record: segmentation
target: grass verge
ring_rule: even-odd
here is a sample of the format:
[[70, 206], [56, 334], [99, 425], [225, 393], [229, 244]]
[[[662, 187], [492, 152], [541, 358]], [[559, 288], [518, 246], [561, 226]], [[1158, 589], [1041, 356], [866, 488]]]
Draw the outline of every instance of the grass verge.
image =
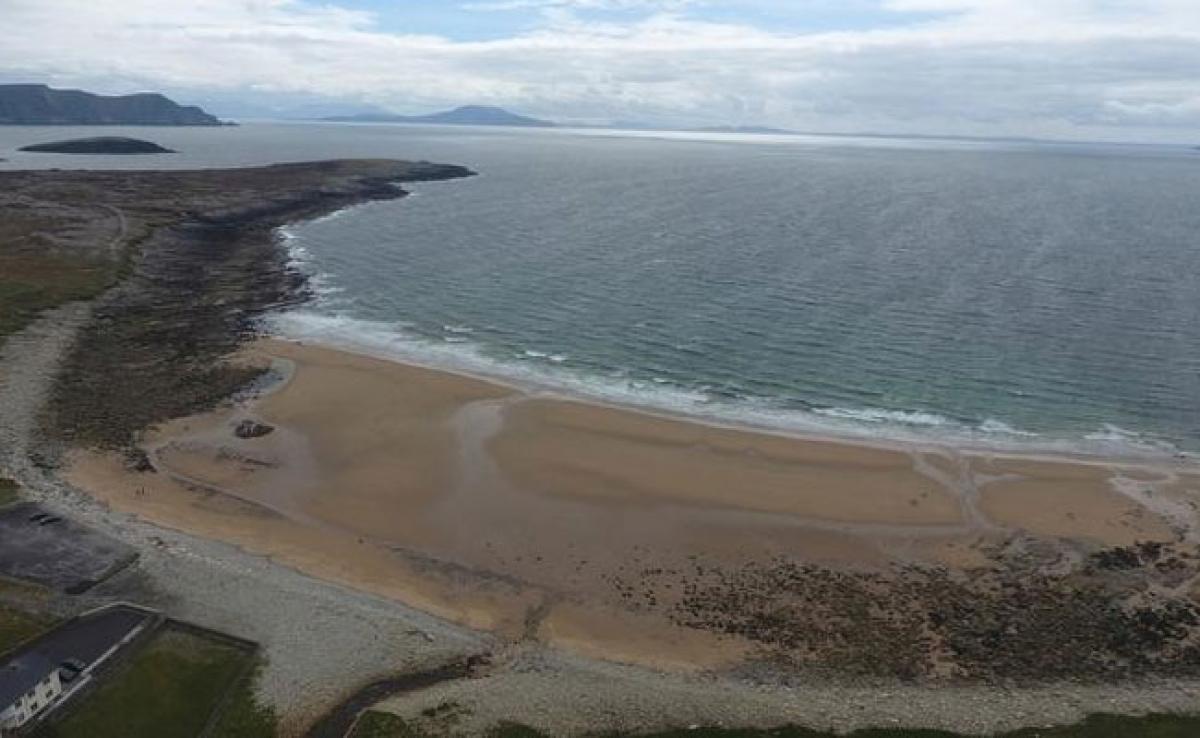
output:
[[0, 603], [0, 654], [5, 653], [28, 640], [52, 627], [53, 623], [45, 617], [41, 617]]
[[113, 265], [50, 257], [0, 254], [0, 345], [6, 336], [23, 328], [43, 311], [70, 302], [93, 298], [113, 283], [116, 271]]
[[19, 487], [15, 481], [0, 477], [0, 508], [3, 508], [19, 500]]
[[[101, 686], [72, 708], [65, 718], [38, 731], [37, 738], [193, 738], [202, 731], [233, 681], [243, 673], [249, 654], [241, 649], [188, 632], [167, 627], [127, 663], [113, 673], [101, 678]], [[244, 732], [221, 733], [216, 735], [248, 738], [271, 734]], [[246, 706], [236, 704], [246, 698], [235, 693], [231, 708], [236, 706], [239, 712]], [[248, 732], [256, 723], [251, 720], [244, 725]]]
[[260, 660], [254, 667], [244, 675], [234, 687], [221, 715], [213, 729], [212, 735], [222, 738], [274, 738], [278, 732], [278, 715], [268, 706], [264, 706], [258, 701], [255, 688], [262, 665]]

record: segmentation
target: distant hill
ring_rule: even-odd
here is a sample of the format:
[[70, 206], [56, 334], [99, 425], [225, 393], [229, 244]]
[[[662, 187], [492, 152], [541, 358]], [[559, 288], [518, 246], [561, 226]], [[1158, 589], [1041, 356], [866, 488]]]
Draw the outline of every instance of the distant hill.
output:
[[694, 129], [696, 132], [713, 133], [765, 134], [786, 135], [791, 135], [796, 132], [790, 130], [770, 127], [766, 126], [746, 125], [727, 125], [725, 126], [717, 126]]
[[38, 84], [0, 84], [0, 125], [150, 125], [173, 126], [215, 126], [223, 124], [217, 118], [194, 106], [181, 106], [160, 94], [146, 93], [121, 96], [102, 96], [78, 90], [61, 90]]
[[426, 115], [410, 116], [376, 113], [326, 117], [321, 120], [340, 122], [402, 123], [412, 124], [449, 125], [509, 126], [518, 127], [555, 127], [555, 123], [516, 114], [498, 107], [482, 106], [463, 106], [453, 110]]
[[625, 120], [615, 120], [609, 123], [599, 124], [583, 124], [576, 126], [582, 128], [622, 130], [652, 132], [717, 133], [758, 134], [787, 135], [797, 135], [797, 132], [791, 130], [758, 125], [724, 125], [700, 127], [689, 127], [683, 124], [655, 123]]
[[121, 155], [177, 153], [154, 143], [137, 139], [121, 137], [95, 137], [37, 144], [22, 147], [19, 151], [44, 153]]
[[335, 116], [349, 116], [367, 114], [389, 114], [388, 110], [374, 105], [317, 98], [309, 99], [263, 93], [248, 96], [226, 93], [196, 92], [193, 99], [207, 111], [218, 117], [249, 121], [313, 121]]

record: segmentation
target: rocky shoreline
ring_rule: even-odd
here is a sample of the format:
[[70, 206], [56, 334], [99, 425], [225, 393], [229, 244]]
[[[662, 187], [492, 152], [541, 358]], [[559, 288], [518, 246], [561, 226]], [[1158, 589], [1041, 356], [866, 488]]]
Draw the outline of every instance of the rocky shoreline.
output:
[[466, 168], [434, 164], [375, 161], [337, 161], [217, 172], [49, 173], [0, 173], [0, 182], [24, 175], [31, 190], [51, 186], [59, 178], [108, 194], [100, 202], [119, 211], [141, 235], [121, 283], [95, 302], [91, 318], [66, 359], [45, 418], [47, 438], [69, 444], [128, 447], [140, 431], [159, 422], [209, 408], [247, 384], [260, 369], [228, 363], [229, 354], [254, 333], [256, 320], [265, 313], [307, 298], [305, 279], [287, 265], [287, 253], [277, 244], [275, 229], [288, 223], [318, 217], [357, 203], [405, 197], [402, 182], [441, 180], [472, 175]]
[[[746, 637], [760, 645], [784, 682], [801, 673], [827, 681], [864, 680], [954, 686], [1001, 684], [1050, 685], [1057, 683], [1134, 683], [1140, 679], [1200, 677], [1199, 610], [1190, 598], [1164, 594], [1200, 575], [1200, 552], [1194, 545], [1162, 545], [1163, 553], [1117, 572], [1097, 563], [1123, 549], [1105, 549], [1092, 555], [1082, 568], [1058, 576], [1045, 570], [1046, 562], [1026, 561], [1024, 566], [1001, 554], [992, 565], [962, 572], [939, 567], [894, 565], [881, 571], [852, 571], [779, 560], [735, 572], [707, 571], [680, 578], [684, 595], [673, 606], [671, 617], [682, 625]], [[642, 578], [643, 582], [682, 573], [658, 571]]]

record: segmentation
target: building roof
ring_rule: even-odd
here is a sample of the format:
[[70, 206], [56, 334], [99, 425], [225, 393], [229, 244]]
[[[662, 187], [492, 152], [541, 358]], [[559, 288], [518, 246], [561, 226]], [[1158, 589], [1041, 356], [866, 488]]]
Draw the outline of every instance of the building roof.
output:
[[0, 667], [0, 711], [8, 708], [57, 669], [56, 665], [38, 653], [30, 652], [13, 658]]

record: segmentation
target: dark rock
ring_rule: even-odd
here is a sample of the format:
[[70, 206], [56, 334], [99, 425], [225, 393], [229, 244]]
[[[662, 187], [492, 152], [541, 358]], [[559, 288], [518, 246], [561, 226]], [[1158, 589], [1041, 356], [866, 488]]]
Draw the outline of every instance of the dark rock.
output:
[[139, 473], [145, 473], [154, 472], [155, 468], [148, 455], [145, 451], [139, 448], [132, 448], [127, 452], [126, 465], [129, 470]]
[[[992, 566], [960, 574], [937, 567], [896, 565], [875, 570], [837, 570], [784, 558], [730, 569], [697, 566], [690, 574], [657, 575], [646, 569], [637, 579], [639, 586], [663, 585], [662, 576], [683, 576], [681, 597], [665, 604], [665, 613], [680, 626], [739, 636], [758, 644], [778, 667], [829, 678], [870, 679], [883, 678], [917, 682], [1034, 683], [1067, 678], [1115, 682], [1135, 677], [1193, 676], [1200, 672], [1200, 608], [1186, 596], [1164, 588], [1156, 592], [1146, 587], [1186, 581], [1198, 571], [1175, 546], [1151, 542], [1099, 552], [1079, 571], [1063, 575], [1026, 569], [1021, 561], [999, 556]], [[619, 576], [609, 581], [628, 606], [642, 604]], [[1129, 573], [1135, 569], [1157, 579], [1139, 582]], [[1168, 577], [1148, 562], [1170, 563]]]
[[235, 429], [235, 435], [242, 439], [250, 439], [263, 437], [271, 433], [276, 429], [272, 426], [248, 419], [239, 423]]
[[1155, 542], [1141, 542], [1132, 546], [1126, 547], [1116, 547], [1093, 553], [1090, 557], [1093, 564], [1099, 569], [1110, 570], [1134, 569], [1157, 562], [1162, 556], [1163, 544]]

